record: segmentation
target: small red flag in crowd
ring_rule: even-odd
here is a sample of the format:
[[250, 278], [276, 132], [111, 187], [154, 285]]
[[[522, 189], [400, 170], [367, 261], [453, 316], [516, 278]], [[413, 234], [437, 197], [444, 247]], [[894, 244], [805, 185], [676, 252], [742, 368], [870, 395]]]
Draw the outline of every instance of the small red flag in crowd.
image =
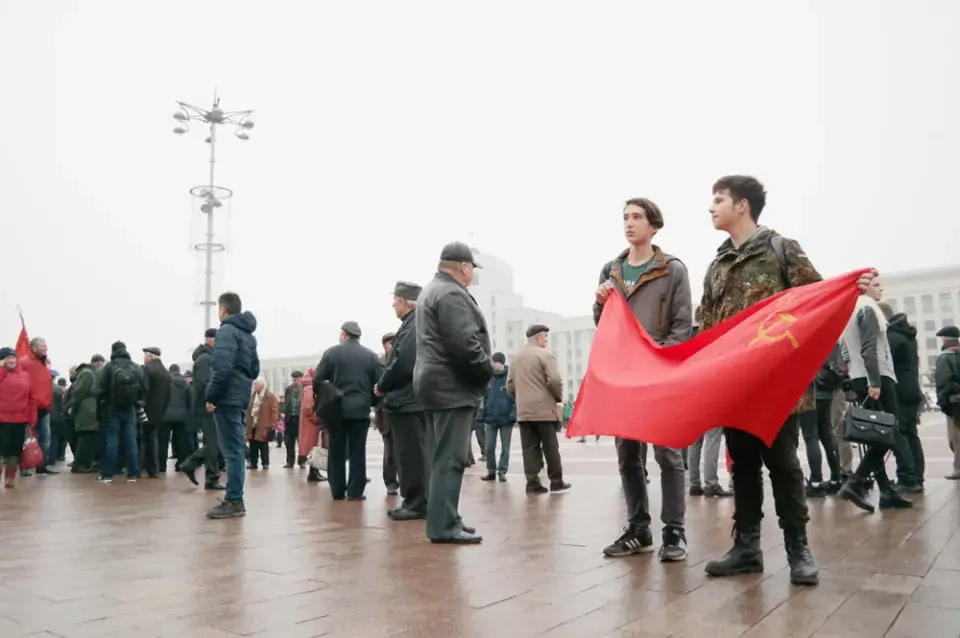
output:
[[15, 346], [16, 354], [18, 358], [24, 356], [30, 352], [29, 339], [25, 325], [25, 322], [22, 314], [20, 314], [21, 323], [22, 327]]
[[642, 328], [620, 294], [608, 297], [591, 349], [588, 366], [567, 430], [567, 436], [600, 435], [621, 437], [674, 448], [688, 447], [713, 426], [728, 426], [751, 432], [770, 445], [843, 331], [853, 311], [859, 292], [856, 282], [865, 269], [806, 286], [790, 289], [760, 302], [684, 343], [662, 348]]

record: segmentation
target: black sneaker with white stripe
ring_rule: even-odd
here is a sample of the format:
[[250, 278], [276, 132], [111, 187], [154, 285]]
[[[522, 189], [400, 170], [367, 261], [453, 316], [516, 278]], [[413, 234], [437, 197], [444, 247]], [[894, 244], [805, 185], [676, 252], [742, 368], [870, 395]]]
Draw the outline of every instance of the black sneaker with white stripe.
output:
[[619, 557], [642, 553], [648, 553], [654, 551], [653, 537], [649, 527], [645, 527], [638, 530], [629, 525], [619, 538], [603, 550], [604, 555], [611, 557]]
[[663, 531], [663, 544], [659, 551], [659, 558], [661, 562], [673, 562], [685, 560], [688, 555], [685, 533], [682, 528], [669, 527], [665, 527]]

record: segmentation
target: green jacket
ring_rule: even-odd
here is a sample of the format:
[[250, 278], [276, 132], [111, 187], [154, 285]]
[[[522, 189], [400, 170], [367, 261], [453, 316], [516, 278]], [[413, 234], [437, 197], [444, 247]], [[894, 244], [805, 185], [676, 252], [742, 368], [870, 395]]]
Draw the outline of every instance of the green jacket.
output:
[[[701, 330], [705, 331], [757, 303], [786, 289], [819, 282], [822, 278], [797, 242], [786, 238], [779, 240], [781, 248], [779, 253], [773, 240], [777, 233], [761, 225], [737, 250], [729, 239], [720, 246], [717, 256], [711, 264], [705, 277], [703, 298], [697, 312], [697, 317]], [[811, 378], [811, 386], [797, 404], [794, 414], [816, 409]]]
[[94, 432], [99, 430], [100, 426], [97, 414], [97, 400], [95, 392], [95, 369], [90, 364], [83, 364], [77, 368], [77, 376], [74, 386], [71, 409], [75, 423], [75, 429], [79, 432]]

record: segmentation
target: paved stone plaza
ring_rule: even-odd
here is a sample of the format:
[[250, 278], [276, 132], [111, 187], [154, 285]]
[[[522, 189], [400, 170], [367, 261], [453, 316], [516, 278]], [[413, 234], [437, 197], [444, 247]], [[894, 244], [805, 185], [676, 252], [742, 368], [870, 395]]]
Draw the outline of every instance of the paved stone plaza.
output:
[[[526, 497], [517, 436], [508, 483], [481, 483], [479, 466], [468, 471], [460, 511], [485, 539], [481, 546], [434, 546], [425, 541], [422, 522], [393, 523], [384, 512], [397, 498], [386, 496], [379, 474], [381, 444], [371, 431], [368, 461], [372, 478], [365, 503], [331, 501], [326, 484], [307, 485], [303, 471], [282, 469], [282, 451], [272, 447], [273, 469], [247, 473], [247, 518], [209, 522], [203, 514], [217, 499], [170, 471], [165, 479], [100, 485], [90, 475], [22, 478], [13, 491], [0, 491], [0, 637], [226, 638], [234, 635], [309, 638], [314, 636], [455, 638], [460, 637], [638, 638], [747, 636], [751, 638], [920, 636], [956, 638], [960, 633], [960, 487], [941, 478], [950, 471], [941, 415], [926, 415], [922, 432], [928, 453], [927, 490], [913, 510], [868, 514], [832, 498], [811, 501], [810, 544], [822, 570], [819, 588], [791, 587], [769, 489], [763, 538], [766, 573], [714, 581], [704, 576], [703, 563], [729, 549], [733, 500], [689, 498], [687, 518], [690, 558], [684, 563], [663, 565], [652, 555], [606, 560], [600, 550], [620, 533], [624, 512], [612, 440], [561, 443], [567, 478], [575, 485], [569, 493]], [[653, 512], [659, 513], [658, 474], [651, 454]]]

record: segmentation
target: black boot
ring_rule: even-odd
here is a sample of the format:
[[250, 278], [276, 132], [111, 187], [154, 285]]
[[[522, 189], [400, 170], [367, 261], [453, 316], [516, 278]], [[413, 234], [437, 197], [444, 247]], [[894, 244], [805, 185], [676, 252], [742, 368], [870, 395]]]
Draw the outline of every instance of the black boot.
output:
[[745, 525], [735, 524], [733, 533], [734, 545], [722, 558], [707, 563], [705, 570], [708, 575], [715, 576], [728, 576], [746, 573], [763, 573], [763, 557], [760, 547], [760, 534], [759, 525]]
[[878, 504], [881, 509], [904, 509], [913, 507], [913, 502], [901, 494], [887, 477], [877, 475], [877, 483], [879, 490], [879, 494]]
[[808, 546], [807, 538], [804, 530], [784, 530], [785, 547], [790, 568], [790, 578], [792, 585], [817, 585], [819, 581], [819, 572]]
[[868, 489], [864, 481], [858, 478], [854, 475], [850, 475], [846, 482], [839, 490], [838, 495], [842, 498], [851, 502], [858, 507], [872, 514], [875, 510], [874, 506], [866, 500], [866, 494]]

